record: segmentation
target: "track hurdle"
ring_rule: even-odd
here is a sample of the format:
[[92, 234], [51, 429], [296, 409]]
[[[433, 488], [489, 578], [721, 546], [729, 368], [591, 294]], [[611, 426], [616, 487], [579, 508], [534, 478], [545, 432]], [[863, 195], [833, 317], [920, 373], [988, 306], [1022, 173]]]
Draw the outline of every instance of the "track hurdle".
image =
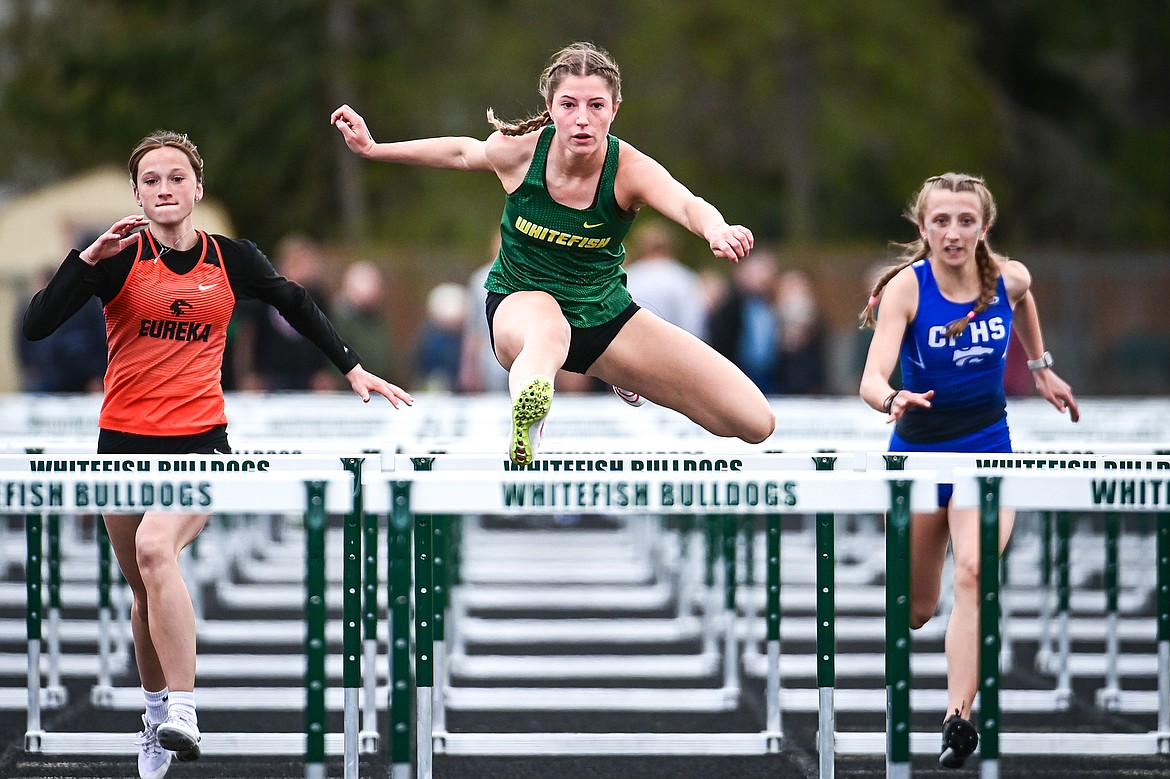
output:
[[[755, 614], [747, 608], [743, 620], [737, 618], [737, 545], [740, 519], [748, 535], [753, 516], [717, 513], [706, 516], [705, 600], [702, 655], [681, 657], [633, 656], [559, 658], [558, 666], [571, 665], [574, 675], [625, 676], [637, 669], [686, 678], [691, 669], [710, 675], [721, 657], [723, 678], [722, 689], [633, 689], [553, 688], [459, 688], [445, 694], [442, 609], [435, 616], [434, 664], [439, 682], [434, 689], [434, 732], [441, 743], [445, 729], [444, 704], [476, 710], [554, 709], [558, 710], [727, 711], [738, 707], [740, 695], [738, 644], [741, 623], [750, 631]], [[583, 440], [566, 452], [548, 446], [536, 464], [518, 469], [502, 458], [458, 451], [396, 456], [396, 472], [410, 469], [504, 473], [519, 472], [532, 475], [624, 472], [632, 477], [669, 471], [693, 475], [705, 472], [738, 472], [831, 470], [838, 458], [855, 465], [850, 455], [751, 452], [735, 446], [702, 453], [640, 450], [628, 441]], [[817, 672], [820, 694], [818, 709], [824, 735], [833, 733], [834, 639], [833, 514], [817, 514]], [[768, 518], [769, 577], [765, 639], [771, 661], [766, 663], [773, 689], [779, 690], [779, 515]], [[553, 676], [552, 659], [537, 656], [513, 658], [465, 657], [457, 649], [449, 658], [455, 668], [505, 676], [528, 675], [536, 668], [547, 678]], [[778, 695], [770, 698], [767, 732], [781, 733], [781, 707]], [[583, 586], [560, 595], [578, 605], [593, 600]], [[620, 629], [645, 641], [649, 635], [649, 627], [631, 624]], [[596, 639], [601, 628], [592, 623], [581, 631], [581, 640]], [[715, 618], [723, 614], [722, 653], [717, 650]], [[567, 640], [568, 627], [558, 622], [557, 635], [545, 639], [556, 642]], [[437, 576], [434, 585], [435, 598], [443, 597], [442, 579]], [[433, 516], [434, 532], [440, 533], [445, 516]], [[442, 556], [436, 535], [435, 565], [438, 572]], [[682, 632], [692, 622], [684, 614], [677, 624]], [[831, 741], [827, 742], [822, 759], [832, 761]], [[722, 601], [715, 582], [722, 571]], [[668, 448], [692, 449], [681, 442], [668, 444]], [[685, 586], [680, 581], [678, 598], [686, 600]], [[517, 630], [532, 631], [533, 625], [521, 622]], [[536, 640], [532, 635], [513, 636], [514, 640]], [[679, 520], [694, 520], [694, 514], [684, 514]], [[681, 549], [686, 550], [685, 527]], [[750, 555], [744, 565], [750, 571]], [[540, 603], [552, 604], [550, 596]]]
[[[983, 546], [998, 535], [998, 510], [1001, 505], [1024, 509], [1079, 511], [1158, 512], [1162, 516], [1170, 501], [1170, 458], [1126, 458], [1148, 466], [1135, 472], [1112, 469], [1108, 472], [1048, 473], [998, 469], [956, 469], [954, 473], [956, 505], [978, 505], [980, 509]], [[1170, 754], [1170, 645], [1165, 627], [1170, 621], [1170, 600], [1163, 595], [1170, 587], [1170, 542], [1162, 540], [1162, 531], [1170, 532], [1160, 520], [1157, 556], [1159, 598], [1158, 607], [1158, 730], [1147, 734], [1098, 733], [1086, 740], [1083, 734], [1028, 734], [1029, 752], [1163, 754]], [[997, 778], [1001, 743], [1009, 746], [998, 730], [998, 669], [993, 657], [981, 657], [980, 752], [984, 779]], [[998, 645], [998, 623], [981, 618], [982, 646]], [[981, 586], [984, 605], [997, 602], [995, 577], [984, 577]], [[983, 566], [998, 565], [998, 558], [984, 553]], [[1150, 477], [1151, 471], [1162, 478]]]
[[[722, 513], [772, 515], [836, 511], [863, 513], [921, 511], [932, 499], [933, 475], [911, 472], [896, 475], [853, 473], [818, 473], [779, 471], [729, 475], [712, 473], [693, 477], [674, 475], [591, 474], [587, 479], [560, 478], [524, 473], [442, 473], [415, 472], [409, 476], [409, 504], [417, 533], [429, 534], [430, 515], [455, 513], [540, 514], [562, 511], [626, 514], [681, 514], [717, 508]], [[418, 777], [430, 777], [432, 749], [454, 754], [759, 754], [776, 750], [779, 733], [678, 734], [674, 733], [491, 734], [449, 733], [438, 742], [430, 729], [433, 698], [421, 690], [417, 698], [418, 744]], [[416, 620], [419, 687], [434, 679], [431, 658], [433, 632]], [[905, 491], [891, 497], [891, 482]], [[427, 562], [416, 551], [415, 568]], [[920, 487], [911, 493], [910, 484], [916, 480]]]
[[[356, 458], [330, 470], [291, 470], [267, 469], [250, 472], [228, 472], [230, 456], [209, 457], [189, 455], [169, 457], [125, 457], [91, 456], [64, 461], [65, 467], [50, 466], [41, 460], [0, 458], [0, 513], [24, 514], [29, 522], [29, 582], [37, 581], [42, 564], [38, 516], [46, 512], [105, 511], [137, 512], [145, 509], [191, 513], [270, 511], [304, 514], [306, 526], [306, 656], [305, 694], [306, 728], [304, 734], [270, 734], [258, 743], [253, 734], [205, 733], [203, 744], [208, 751], [243, 754], [305, 754], [307, 778], [323, 777], [326, 752], [346, 755], [346, 777], [356, 777], [357, 729], [351, 711], [356, 711], [356, 676], [346, 674], [346, 732], [339, 738], [327, 738], [325, 718], [324, 555], [325, 518], [328, 513], [347, 514], [347, 528], [355, 525], [355, 495], [361, 490]], [[133, 741], [118, 733], [53, 733], [42, 730], [40, 719], [40, 581], [29, 588], [29, 707], [25, 750], [50, 754], [134, 754]], [[346, 566], [360, 570], [360, 553], [347, 543]], [[354, 651], [345, 656], [346, 665], [358, 668], [359, 655]], [[353, 586], [346, 594], [356, 600], [361, 590]], [[346, 625], [356, 634], [356, 623]]]
[[[1071, 678], [1074, 670], [1070, 647], [1072, 639], [1070, 605], [1075, 585], [1070, 576], [1071, 536], [1071, 512], [1053, 509], [1033, 509], [1040, 512], [1039, 523], [1041, 546], [1040, 573], [1041, 584], [1051, 587], [1052, 595], [1045, 595], [1040, 605], [1041, 620], [1037, 669], [1057, 677], [1054, 691], [1007, 691], [1007, 703], [1016, 710], [1069, 709], [1072, 699]], [[908, 453], [896, 455], [872, 452], [867, 455], [868, 468], [903, 467], [936, 470], [944, 482], [950, 480], [956, 469], [974, 467], [997, 468], [1030, 473], [1094, 473], [1101, 476], [1170, 471], [1170, 456], [1122, 452], [1120, 445], [1108, 445], [1106, 453], [1078, 453], [1034, 451], [1005, 454]], [[1103, 606], [1106, 624], [1094, 633], [1086, 626], [1078, 626], [1077, 639], [1101, 639], [1107, 646], [1102, 658], [1080, 658], [1075, 670], [1104, 675], [1107, 684], [1096, 695], [1100, 708], [1142, 712], [1156, 709], [1149, 697], [1140, 693], [1128, 694], [1118, 687], [1119, 640], [1122, 632], [1118, 616], [1121, 609], [1118, 559], [1120, 539], [1118, 513], [1107, 505], [1083, 507], [1083, 511], [1103, 515], [1105, 523], [1102, 577], [1104, 581]], [[1127, 606], [1138, 609], [1146, 597], [1140, 592]], [[1127, 627], [1124, 635], [1135, 639], [1146, 638]], [[1001, 601], [1002, 627], [1010, 624]], [[1001, 627], [1001, 643], [1006, 646], [1005, 629]]]

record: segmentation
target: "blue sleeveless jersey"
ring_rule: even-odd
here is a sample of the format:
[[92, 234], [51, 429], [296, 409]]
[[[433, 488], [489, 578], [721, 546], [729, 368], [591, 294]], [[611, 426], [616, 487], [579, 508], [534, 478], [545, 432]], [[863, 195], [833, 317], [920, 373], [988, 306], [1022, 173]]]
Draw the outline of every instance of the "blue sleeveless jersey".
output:
[[1012, 323], [1012, 311], [1002, 277], [997, 282], [997, 293], [989, 307], [971, 321], [965, 331], [954, 339], [946, 337], [947, 324], [972, 310], [976, 301], [956, 303], [945, 299], [939, 290], [929, 260], [923, 259], [912, 264], [919, 284], [919, 299], [916, 313], [903, 338], [900, 362], [904, 388], [917, 393], [935, 390], [930, 409], [911, 408], [897, 423], [896, 432], [903, 440], [914, 443], [932, 443], [960, 437], [983, 429], [1005, 418], [1004, 370]]

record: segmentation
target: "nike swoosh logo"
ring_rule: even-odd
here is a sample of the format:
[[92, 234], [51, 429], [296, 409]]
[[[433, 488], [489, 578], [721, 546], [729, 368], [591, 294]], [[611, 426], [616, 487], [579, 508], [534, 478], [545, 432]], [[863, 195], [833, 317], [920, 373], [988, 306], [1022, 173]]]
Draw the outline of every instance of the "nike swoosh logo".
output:
[[582, 224], [585, 229], [590, 229], [602, 226], [605, 223], [597, 223], [593, 224], [586, 222]]
[[198, 290], [202, 292], [203, 291], [207, 291], [217, 286], [217, 282], [212, 284], [198, 284]]

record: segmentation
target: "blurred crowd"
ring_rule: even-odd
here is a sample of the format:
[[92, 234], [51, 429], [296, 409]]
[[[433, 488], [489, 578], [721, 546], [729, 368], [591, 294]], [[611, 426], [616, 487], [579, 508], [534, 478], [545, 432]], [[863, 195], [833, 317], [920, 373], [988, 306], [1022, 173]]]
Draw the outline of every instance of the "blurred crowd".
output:
[[[768, 396], [840, 394], [861, 369], [869, 331], [857, 331], [857, 344], [848, 349], [847, 381], [832, 382], [827, 328], [813, 278], [802, 268], [782, 265], [774, 251], [759, 245], [746, 260], [728, 267], [710, 266], [699, 273], [677, 257], [678, 228], [662, 220], [647, 219], [637, 226], [627, 242], [627, 284], [637, 304], [706, 341], [747, 373]], [[489, 243], [483, 263], [468, 278], [443, 281], [429, 289], [414, 333], [395, 333], [388, 314], [393, 304], [384, 267], [365, 259], [338, 268], [310, 238], [292, 234], [278, 243], [271, 257], [278, 272], [302, 285], [359, 355], [366, 369], [417, 391], [468, 393], [507, 391], [507, 375], [492, 354], [485, 320], [483, 283], [498, 248], [498, 235]], [[273, 308], [255, 301], [239, 301], [230, 328], [223, 369], [224, 389], [230, 391], [337, 391], [347, 389], [320, 351], [302, 337]], [[101, 392], [105, 365], [105, 328], [100, 302], [96, 298], [50, 338], [31, 343], [18, 334], [23, 392]], [[588, 377], [561, 371], [554, 380], [562, 392], [608, 392], [608, 386]], [[1028, 371], [1008, 367], [1009, 394], [1029, 394]]]

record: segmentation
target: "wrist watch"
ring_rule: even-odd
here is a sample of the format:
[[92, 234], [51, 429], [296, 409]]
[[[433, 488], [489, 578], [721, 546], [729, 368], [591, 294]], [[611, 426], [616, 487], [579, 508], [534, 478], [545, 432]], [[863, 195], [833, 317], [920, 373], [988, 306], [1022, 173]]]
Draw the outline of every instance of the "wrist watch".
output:
[[1052, 366], [1054, 361], [1050, 351], [1045, 351], [1039, 358], [1027, 361], [1027, 367], [1033, 371], [1045, 368]]

